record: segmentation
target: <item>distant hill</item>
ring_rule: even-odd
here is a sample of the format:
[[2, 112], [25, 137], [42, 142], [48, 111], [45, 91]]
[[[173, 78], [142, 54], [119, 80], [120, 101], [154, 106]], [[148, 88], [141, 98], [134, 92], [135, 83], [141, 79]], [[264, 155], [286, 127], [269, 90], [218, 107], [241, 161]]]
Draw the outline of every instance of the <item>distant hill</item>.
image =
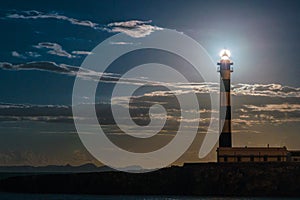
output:
[[[98, 172], [117, 171], [107, 166], [104, 166], [98, 167], [92, 163], [88, 163], [83, 165], [78, 166], [66, 165], [58, 165], [38, 166], [26, 166], [28, 165], [22, 166], [0, 166], [0, 174], [1, 172], [18, 173], [31, 173], [48, 172], [52, 173], [57, 172]], [[119, 169], [122, 171], [140, 172], [147, 171], [140, 166], [137, 166], [133, 165], [135, 166], [130, 166], [122, 168]]]
[[98, 172], [113, 171], [115, 170], [111, 168], [106, 166], [97, 167], [96, 165], [89, 163], [90, 164], [86, 164], [78, 166], [65, 165], [61, 166], [57, 165], [39, 166], [35, 167], [36, 166], [0, 166], [0, 172], [26, 172], [30, 173], [47, 172]]

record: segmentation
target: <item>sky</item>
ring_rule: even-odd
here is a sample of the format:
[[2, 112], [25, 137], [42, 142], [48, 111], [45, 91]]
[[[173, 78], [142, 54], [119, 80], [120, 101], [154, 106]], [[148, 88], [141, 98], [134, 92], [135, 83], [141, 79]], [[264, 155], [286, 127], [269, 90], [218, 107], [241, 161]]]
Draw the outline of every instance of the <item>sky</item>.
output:
[[[215, 76], [218, 81], [217, 65], [220, 49], [227, 48], [231, 50], [234, 70], [232, 76], [233, 144], [237, 146], [285, 146], [289, 149], [300, 149], [300, 137], [299, 133], [300, 123], [300, 81], [299, 77], [300, 49], [300, 1], [268, 1], [264, 0], [242, 1], [90, 1], [19, 1], [13, 0], [0, 3], [0, 41], [1, 45], [0, 56], [0, 165], [44, 165], [55, 164], [60, 165], [69, 164], [78, 165], [91, 162], [102, 165], [86, 151], [76, 132], [72, 116], [72, 94], [74, 82], [78, 69], [84, 60], [100, 42], [118, 33], [134, 38], [144, 38], [163, 29], [169, 29], [184, 33], [202, 45], [215, 64]], [[178, 126], [178, 119], [171, 117], [160, 137], [146, 142], [125, 137], [114, 124], [109, 108], [110, 93], [118, 72], [123, 72], [137, 60], [133, 56], [138, 56], [138, 64], [152, 59], [165, 60], [172, 65], [185, 64], [165, 52], [149, 52], [143, 53], [136, 52], [114, 63], [112, 69], [116, 73], [107, 75], [109, 80], [98, 88], [97, 98], [99, 99], [98, 112], [99, 121], [107, 132], [111, 140], [129, 150], [135, 149], [142, 152], [160, 147], [174, 137], [174, 127]], [[152, 102], [161, 102], [171, 106], [166, 108], [170, 115], [177, 116], [178, 114], [172, 106], [178, 106], [172, 95], [162, 89], [149, 87], [136, 93], [136, 106], [132, 112], [136, 117], [136, 124], [148, 124], [147, 109], [140, 109], [137, 107]], [[200, 110], [204, 117], [199, 129], [199, 137], [192, 146], [176, 163], [199, 161], [197, 157], [201, 135], [206, 129], [208, 117], [206, 115], [208, 108], [206, 103]], [[219, 91], [216, 82], [204, 83], [199, 82], [194, 88], [197, 92], [198, 98], [204, 98], [209, 93]], [[82, 79], [92, 79], [95, 75], [92, 70], [80, 75]], [[122, 97], [114, 99], [114, 103], [122, 107], [124, 102]], [[215, 161], [215, 152], [213, 151], [204, 161]], [[184, 97], [186, 88], [180, 87], [176, 91]], [[111, 45], [134, 45], [123, 43], [111, 43]]]

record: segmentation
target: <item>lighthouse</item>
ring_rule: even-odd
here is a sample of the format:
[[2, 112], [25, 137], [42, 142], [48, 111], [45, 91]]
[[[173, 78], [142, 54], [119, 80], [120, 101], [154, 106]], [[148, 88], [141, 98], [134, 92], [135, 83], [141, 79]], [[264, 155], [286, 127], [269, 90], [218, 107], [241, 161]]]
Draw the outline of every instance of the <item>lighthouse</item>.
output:
[[233, 64], [230, 59], [231, 54], [229, 50], [223, 49], [220, 53], [220, 59], [218, 71], [220, 74], [220, 112], [219, 129], [220, 133], [219, 142], [219, 148], [217, 148], [217, 161], [220, 162], [285, 162], [289, 160], [289, 155], [292, 155], [285, 146], [283, 147], [270, 147], [268, 144], [267, 147], [232, 147], [231, 119], [231, 72], [233, 72], [232, 66]]
[[233, 64], [230, 59], [231, 54], [229, 50], [225, 49], [223, 49], [220, 53], [221, 61], [217, 64], [221, 67], [218, 68], [218, 72], [220, 73], [220, 115], [219, 128], [220, 134], [219, 143], [219, 147], [232, 147], [231, 125], [231, 98], [230, 94], [231, 86], [231, 72], [233, 72], [233, 70], [231, 66]]

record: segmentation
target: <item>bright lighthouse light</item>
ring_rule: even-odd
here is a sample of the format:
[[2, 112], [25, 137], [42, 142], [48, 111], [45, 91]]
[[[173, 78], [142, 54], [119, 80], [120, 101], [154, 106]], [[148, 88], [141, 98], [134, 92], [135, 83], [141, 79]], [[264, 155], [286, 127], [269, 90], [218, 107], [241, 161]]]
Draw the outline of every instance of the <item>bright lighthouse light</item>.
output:
[[231, 56], [231, 52], [229, 50], [225, 49], [221, 50], [220, 54], [219, 54], [221, 58], [221, 60], [229, 60], [230, 56]]
[[220, 57], [225, 56], [230, 57], [231, 56], [231, 52], [227, 49], [222, 49], [220, 52]]

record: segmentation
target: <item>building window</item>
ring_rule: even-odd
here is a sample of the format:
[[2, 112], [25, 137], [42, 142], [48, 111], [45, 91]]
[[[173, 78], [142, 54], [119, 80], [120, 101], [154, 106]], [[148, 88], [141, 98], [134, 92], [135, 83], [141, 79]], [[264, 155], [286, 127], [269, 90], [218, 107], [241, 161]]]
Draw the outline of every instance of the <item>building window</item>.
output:
[[228, 157], [226, 156], [224, 156], [224, 162], [227, 162], [228, 161]]
[[263, 159], [265, 162], [268, 161], [268, 157], [269, 156], [265, 155], [264, 154]]
[[280, 163], [281, 159], [281, 156], [278, 156], [277, 158], [277, 162], [278, 160]]
[[241, 156], [238, 156], [237, 159], [238, 162], [241, 162]]
[[254, 155], [250, 155], [250, 161], [253, 162], [254, 162]]

